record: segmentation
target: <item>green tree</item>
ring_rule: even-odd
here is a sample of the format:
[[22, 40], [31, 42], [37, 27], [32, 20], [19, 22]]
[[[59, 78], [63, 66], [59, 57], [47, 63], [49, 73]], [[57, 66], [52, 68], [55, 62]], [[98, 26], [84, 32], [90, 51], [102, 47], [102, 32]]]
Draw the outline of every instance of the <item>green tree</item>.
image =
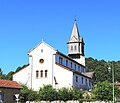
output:
[[58, 95], [57, 90], [56, 92], [56, 88], [55, 90], [51, 85], [45, 85], [42, 87], [40, 87], [39, 92], [39, 100], [52, 101], [57, 99]]
[[103, 81], [105, 82], [98, 82], [96, 86], [93, 90], [93, 94], [95, 94], [95, 98], [98, 100], [109, 101], [107, 100], [112, 100], [112, 86], [109, 82], [108, 84], [108, 81]]
[[25, 64], [27, 65], [20, 66], [17, 68], [15, 72], [17, 72], [23, 68], [27, 67], [29, 64]]
[[[120, 72], [120, 61], [111, 61], [105, 62], [107, 61], [94, 59], [91, 57], [87, 58], [86, 59], [86, 71], [89, 72], [94, 71], [95, 75], [95, 83], [100, 82], [104, 82], [102, 81], [109, 80], [107, 81], [112, 82], [112, 73], [108, 73], [108, 68], [110, 65], [113, 69], [114, 67], [115, 73], [115, 81], [120, 82], [120, 74], [119, 76]], [[114, 63], [113, 68], [111, 64], [113, 63], [113, 65]]]
[[59, 95], [61, 100], [65, 101], [69, 100], [69, 97], [71, 100], [72, 96], [72, 93], [70, 93], [68, 88], [62, 87], [64, 88], [59, 89], [58, 92]]
[[20, 99], [21, 103], [23, 100], [24, 102], [27, 101], [34, 101], [38, 99], [38, 95], [36, 91], [32, 91], [34, 90], [28, 88], [27, 86], [22, 84], [21, 86], [23, 87], [20, 92]]
[[38, 96], [39, 96], [37, 91], [29, 90], [28, 100], [30, 101], [34, 101], [38, 100]]
[[96, 67], [95, 72], [96, 82], [102, 82], [109, 79], [110, 80], [111, 80], [108, 76], [109, 72], [108, 74], [108, 68], [104, 63], [103, 65], [99, 65]]
[[6, 75], [6, 79], [8, 80], [12, 80], [13, 74], [15, 72], [11, 71]]
[[83, 99], [83, 95], [82, 97], [83, 93], [84, 92], [79, 91], [81, 90], [76, 88], [73, 88], [69, 89], [69, 96], [70, 96], [69, 100], [76, 100]]
[[2, 69], [0, 67], [0, 79], [6, 79], [6, 75], [4, 74], [3, 73]]
[[118, 62], [113, 62], [113, 66], [115, 71], [115, 81], [119, 81], [120, 83], [120, 61], [116, 61]]
[[0, 75], [2, 75], [2, 71], [3, 72], [1, 68], [0, 69]]
[[[112, 91], [113, 87], [112, 83], [107, 82], [109, 81], [106, 81], [102, 82], [98, 82], [94, 89], [92, 91], [95, 96], [95, 97], [97, 100], [108, 101], [112, 100]], [[119, 91], [115, 86], [115, 95], [117, 98]], [[120, 94], [119, 93], [119, 95], [120, 95]]]
[[6, 75], [4, 74], [0, 74], [0, 79], [4, 79], [5, 80], [6, 79]]

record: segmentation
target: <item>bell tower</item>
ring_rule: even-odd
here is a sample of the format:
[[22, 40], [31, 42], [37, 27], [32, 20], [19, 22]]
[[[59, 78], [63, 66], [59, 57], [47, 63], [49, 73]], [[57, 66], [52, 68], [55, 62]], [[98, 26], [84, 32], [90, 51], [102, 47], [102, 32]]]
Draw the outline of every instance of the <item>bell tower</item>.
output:
[[85, 67], [85, 63], [84, 50], [84, 41], [82, 37], [80, 36], [76, 21], [76, 20], [75, 18], [74, 23], [71, 36], [67, 43], [68, 45], [68, 56], [75, 60], [79, 63], [84, 65]]

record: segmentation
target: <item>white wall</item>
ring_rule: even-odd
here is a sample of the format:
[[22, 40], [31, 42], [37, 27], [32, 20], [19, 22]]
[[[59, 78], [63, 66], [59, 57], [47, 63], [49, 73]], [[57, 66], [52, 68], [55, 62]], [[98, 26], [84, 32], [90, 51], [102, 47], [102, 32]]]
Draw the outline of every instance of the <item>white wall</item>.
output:
[[18, 83], [25, 84], [30, 87], [31, 83], [30, 85], [30, 75], [31, 77], [30, 72], [31, 72], [30, 69], [30, 65], [26, 67], [21, 70], [13, 75], [13, 81], [17, 81]]
[[58, 84], [55, 86], [55, 80], [54, 83], [54, 87], [60, 88], [64, 87], [68, 88], [72, 87], [73, 83], [72, 80], [73, 82], [73, 72], [70, 71], [65, 69], [65, 68], [62, 67], [56, 64], [54, 66], [53, 73], [55, 74], [53, 74], [55, 77]]
[[73, 59], [76, 61], [84, 66], [85, 66], [85, 57], [84, 56], [80, 56], [80, 59]]
[[[38, 90], [39, 88], [40, 87], [47, 84], [51, 84], [52, 86], [52, 67], [53, 55], [55, 52], [55, 50], [51, 47], [45, 43], [44, 42], [42, 43], [33, 50], [29, 55], [32, 55], [32, 59], [33, 59], [31, 62], [31, 63], [33, 66], [33, 72], [32, 79], [33, 77], [32, 82], [32, 86], [34, 90]], [[39, 76], [37, 79], [36, 77], [36, 73], [37, 69], [39, 72]], [[40, 77], [40, 72], [42, 69], [43, 71], [43, 77]], [[48, 76], [46, 78], [45, 75], [45, 70], [49, 71], [48, 72]], [[45, 61], [42, 63], [40, 63], [39, 60], [42, 59]], [[43, 50], [43, 52], [40, 51]]]

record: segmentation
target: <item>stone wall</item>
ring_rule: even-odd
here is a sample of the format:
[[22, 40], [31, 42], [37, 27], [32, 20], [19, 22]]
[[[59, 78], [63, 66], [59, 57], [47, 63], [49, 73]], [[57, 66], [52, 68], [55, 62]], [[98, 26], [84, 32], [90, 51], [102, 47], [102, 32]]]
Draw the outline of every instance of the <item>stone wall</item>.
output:
[[[35, 102], [31, 102], [27, 101], [26, 103], [113, 103], [111, 102], [98, 101], [86, 102], [87, 101], [82, 102], [76, 101], [65, 101], [67, 102], [61, 101], [51, 101], [53, 102], [47, 101], [43, 101]], [[120, 103], [119, 101], [118, 103]]]

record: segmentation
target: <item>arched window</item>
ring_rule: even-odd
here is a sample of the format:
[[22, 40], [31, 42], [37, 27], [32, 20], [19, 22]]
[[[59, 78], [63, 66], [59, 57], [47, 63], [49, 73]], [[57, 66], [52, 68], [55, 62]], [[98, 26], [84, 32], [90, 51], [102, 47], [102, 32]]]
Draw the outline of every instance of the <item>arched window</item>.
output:
[[76, 69], [76, 63], [75, 65], [75, 71]]
[[72, 61], [71, 63], [71, 70], [72, 68]]
[[68, 60], [66, 60], [66, 66], [68, 66]]
[[83, 83], [83, 76], [82, 78], [82, 85]]
[[76, 82], [78, 82], [78, 76], [76, 76]]
[[39, 76], [39, 71], [37, 69], [36, 74], [36, 78], [40, 77]]
[[80, 73], [80, 66], [78, 66], [78, 70]]
[[87, 78], [86, 80], [86, 86], [87, 84]]
[[40, 73], [40, 77], [43, 77], [43, 70], [41, 70]]
[[47, 77], [47, 75], [48, 71], [46, 69], [45, 71], [45, 77]]
[[77, 48], [76, 47], [75, 45], [74, 48], [75, 52]]
[[73, 46], [71, 46], [71, 51], [73, 51]]

